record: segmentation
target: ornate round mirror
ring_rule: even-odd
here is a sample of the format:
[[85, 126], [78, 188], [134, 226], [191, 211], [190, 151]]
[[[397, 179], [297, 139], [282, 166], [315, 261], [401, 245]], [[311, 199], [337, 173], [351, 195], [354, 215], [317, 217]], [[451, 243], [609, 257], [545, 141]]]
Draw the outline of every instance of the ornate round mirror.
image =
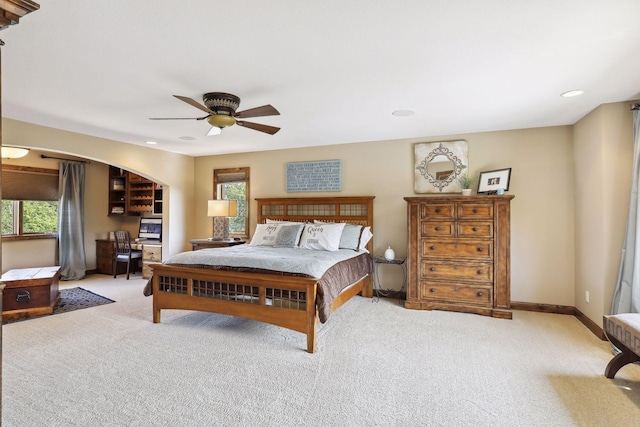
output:
[[448, 142], [421, 144], [416, 144], [416, 176], [415, 189], [417, 193], [426, 192], [457, 192], [461, 190], [458, 184], [458, 179], [464, 172], [467, 167], [467, 145], [466, 141], [455, 141], [453, 142]]

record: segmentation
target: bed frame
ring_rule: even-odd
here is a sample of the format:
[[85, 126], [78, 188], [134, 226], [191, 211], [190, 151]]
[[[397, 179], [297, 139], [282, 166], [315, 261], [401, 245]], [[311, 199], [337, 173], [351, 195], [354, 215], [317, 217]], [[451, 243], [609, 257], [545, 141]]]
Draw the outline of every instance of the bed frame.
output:
[[[307, 352], [315, 353], [316, 341], [316, 327], [318, 320], [316, 301], [317, 280], [312, 278], [256, 273], [216, 270], [160, 264], [153, 264], [153, 323], [160, 323], [162, 309], [196, 310], [235, 316], [276, 325], [306, 334], [307, 338]], [[315, 219], [327, 222], [341, 222], [373, 227], [373, 196], [358, 197], [267, 198], [258, 198], [258, 223], [266, 223], [266, 219], [293, 221], [311, 221]], [[332, 312], [358, 293], [366, 297], [372, 297], [372, 274], [345, 289], [334, 301], [331, 307]], [[270, 296], [288, 294], [286, 299], [266, 298]], [[366, 246], [372, 254], [373, 238]]]

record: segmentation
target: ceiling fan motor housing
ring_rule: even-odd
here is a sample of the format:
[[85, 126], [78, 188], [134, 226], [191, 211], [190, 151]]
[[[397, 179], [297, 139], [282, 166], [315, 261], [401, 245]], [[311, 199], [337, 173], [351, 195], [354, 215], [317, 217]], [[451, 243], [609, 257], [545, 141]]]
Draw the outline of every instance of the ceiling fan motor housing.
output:
[[234, 115], [240, 103], [240, 98], [231, 94], [219, 92], [211, 92], [203, 95], [203, 99], [204, 103], [208, 109], [217, 113], [218, 114], [222, 114], [230, 116]]

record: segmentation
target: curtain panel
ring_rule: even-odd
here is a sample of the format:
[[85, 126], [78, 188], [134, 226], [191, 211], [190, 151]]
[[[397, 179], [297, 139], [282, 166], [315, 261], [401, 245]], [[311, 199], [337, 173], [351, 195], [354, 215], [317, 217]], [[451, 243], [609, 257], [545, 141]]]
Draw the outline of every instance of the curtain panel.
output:
[[612, 303], [611, 314], [628, 313], [640, 313], [640, 238], [638, 225], [640, 209], [638, 197], [638, 190], [640, 175], [640, 110], [636, 109], [633, 111], [634, 141], [634, 154], [631, 189], [625, 239], [623, 244], [621, 261], [617, 283]]
[[61, 269], [61, 280], [78, 280], [84, 278], [86, 274], [86, 257], [84, 249], [84, 199], [85, 177], [85, 163], [60, 162], [59, 188], [60, 193], [59, 206], [58, 243], [59, 262]]

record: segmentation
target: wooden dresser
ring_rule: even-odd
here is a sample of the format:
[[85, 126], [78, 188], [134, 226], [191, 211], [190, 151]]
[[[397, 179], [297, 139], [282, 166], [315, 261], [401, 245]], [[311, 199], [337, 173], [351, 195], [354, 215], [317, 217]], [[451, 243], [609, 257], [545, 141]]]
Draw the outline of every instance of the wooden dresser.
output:
[[405, 307], [410, 309], [443, 310], [466, 312], [502, 318], [512, 319], [510, 304], [510, 202], [514, 196], [501, 195], [455, 196], [438, 195], [422, 197], [405, 197], [408, 204], [407, 294]]

